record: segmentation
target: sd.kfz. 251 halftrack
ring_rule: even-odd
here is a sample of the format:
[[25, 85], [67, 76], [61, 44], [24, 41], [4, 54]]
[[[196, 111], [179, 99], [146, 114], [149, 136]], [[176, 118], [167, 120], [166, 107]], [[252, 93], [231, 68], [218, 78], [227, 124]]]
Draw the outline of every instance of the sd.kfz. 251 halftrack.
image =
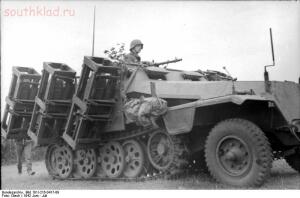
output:
[[88, 179], [92, 178], [109, 179], [135, 179], [177, 175], [191, 169], [204, 162], [212, 176], [219, 182], [237, 186], [258, 186], [263, 184], [270, 172], [273, 160], [280, 157], [285, 158], [289, 165], [299, 172], [300, 168], [300, 85], [294, 82], [256, 81], [237, 81], [219, 72], [196, 72], [176, 70], [151, 66], [145, 67], [140, 64], [132, 64], [109, 60], [104, 58], [86, 56], [83, 63], [80, 78], [76, 78], [76, 72], [65, 64], [59, 63], [45, 62], [41, 76], [32, 68], [14, 67], [12, 82], [2, 123], [2, 133], [9, 138], [28, 134], [37, 146], [47, 146], [45, 161], [47, 170], [52, 177], [62, 179]]

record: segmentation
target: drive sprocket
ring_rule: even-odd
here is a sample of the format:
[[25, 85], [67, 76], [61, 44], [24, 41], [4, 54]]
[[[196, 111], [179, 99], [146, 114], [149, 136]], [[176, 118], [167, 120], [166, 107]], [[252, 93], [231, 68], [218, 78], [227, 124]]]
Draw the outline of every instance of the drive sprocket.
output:
[[147, 154], [150, 162], [154, 168], [161, 172], [172, 175], [180, 173], [183, 169], [188, 163], [187, 156], [188, 152], [187, 148], [185, 144], [185, 138], [182, 136], [169, 135], [165, 130], [159, 129], [150, 136], [148, 140], [147, 149]]

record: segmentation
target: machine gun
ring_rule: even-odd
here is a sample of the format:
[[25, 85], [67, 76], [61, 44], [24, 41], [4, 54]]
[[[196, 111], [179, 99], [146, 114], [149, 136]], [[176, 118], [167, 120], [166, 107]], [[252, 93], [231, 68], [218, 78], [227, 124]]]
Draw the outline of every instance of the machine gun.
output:
[[156, 63], [150, 63], [149, 66], [153, 66], [158, 67], [161, 65], [169, 64], [170, 63], [174, 63], [182, 61], [182, 59], [178, 59], [176, 58], [173, 60], [167, 61]]
[[143, 61], [140, 63], [135, 63], [125, 62], [121, 60], [118, 60], [122, 63], [126, 63], [124, 64], [134, 66], [147, 67], [160, 67], [158, 66], [167, 64], [171, 63], [174, 63], [182, 61], [182, 59], [179, 59], [175, 58], [174, 60], [166, 61], [157, 63], [153, 62]]

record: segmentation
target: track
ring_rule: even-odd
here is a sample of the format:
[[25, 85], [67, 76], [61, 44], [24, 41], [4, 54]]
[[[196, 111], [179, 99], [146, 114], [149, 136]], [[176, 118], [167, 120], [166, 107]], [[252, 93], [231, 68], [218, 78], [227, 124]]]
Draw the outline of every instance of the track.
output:
[[188, 152], [186, 144], [187, 139], [182, 136], [171, 136], [162, 129], [149, 129], [139, 130], [108, 135], [103, 137], [102, 145], [97, 148], [90, 148], [73, 151], [66, 143], [61, 143], [49, 145], [47, 150], [45, 159], [46, 165], [49, 175], [56, 179], [63, 180], [88, 180], [131, 181], [140, 181], [151, 180], [161, 178], [171, 178], [178, 175], [184, 171], [187, 164]]

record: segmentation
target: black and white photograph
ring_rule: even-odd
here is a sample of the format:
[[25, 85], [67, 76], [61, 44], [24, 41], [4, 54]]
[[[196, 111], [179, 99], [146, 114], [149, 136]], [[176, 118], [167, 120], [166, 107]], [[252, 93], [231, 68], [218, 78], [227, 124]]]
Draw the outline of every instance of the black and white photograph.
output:
[[[105, 0], [93, 1], [74, 0], [62, 1], [40, 0], [19, 1], [1, 0], [1, 197], [54, 197], [73, 196], [109, 196], [109, 193], [101, 194], [100, 190], [147, 190], [138, 196], [144, 196], [156, 190], [168, 190], [165, 194], [149, 195], [167, 197], [168, 191], [173, 190], [169, 196], [185, 196], [186, 190], [190, 190], [200, 196], [203, 190], [214, 190], [208, 192], [238, 192], [277, 190], [299, 194], [300, 186], [300, 1], [182, 1], [161, 0], [140, 1], [136, 0], [112, 1]], [[91, 195], [82, 193], [91, 189]]]

